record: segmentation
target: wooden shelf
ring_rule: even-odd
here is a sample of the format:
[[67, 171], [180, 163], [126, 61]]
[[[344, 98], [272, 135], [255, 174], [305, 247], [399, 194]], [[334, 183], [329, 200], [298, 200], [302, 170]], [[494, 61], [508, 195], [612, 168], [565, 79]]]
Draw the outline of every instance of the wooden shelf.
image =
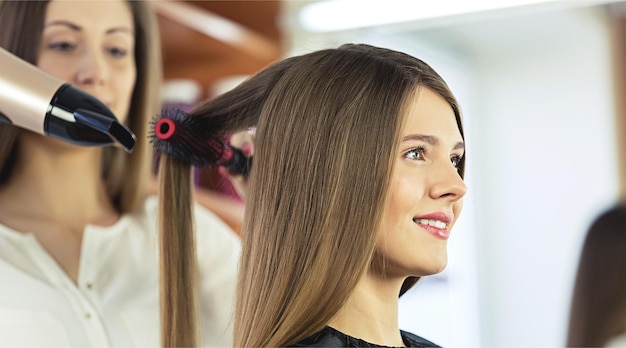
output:
[[227, 77], [251, 74], [282, 57], [282, 35], [278, 26], [281, 6], [281, 1], [160, 1], [151, 2], [157, 14], [163, 50], [164, 72], [164, 79], [187, 78], [197, 80], [203, 87], [206, 93], [217, 80]]

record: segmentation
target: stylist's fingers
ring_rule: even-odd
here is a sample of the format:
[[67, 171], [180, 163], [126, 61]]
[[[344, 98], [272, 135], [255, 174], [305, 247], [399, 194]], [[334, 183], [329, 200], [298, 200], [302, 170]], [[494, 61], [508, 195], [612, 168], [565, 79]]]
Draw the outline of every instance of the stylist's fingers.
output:
[[253, 156], [254, 150], [253, 144], [254, 138], [254, 133], [249, 130], [247, 131], [242, 131], [235, 133], [231, 136], [230, 143], [233, 147], [240, 149], [247, 158]]
[[[254, 139], [254, 130], [248, 130], [235, 133], [231, 136], [230, 143], [232, 146], [242, 151], [245, 156], [250, 159], [254, 154], [254, 147], [253, 143]], [[247, 187], [247, 182], [246, 178], [239, 174], [233, 173], [220, 166], [219, 170], [221, 175], [226, 177], [230, 180], [238, 194], [244, 199]]]

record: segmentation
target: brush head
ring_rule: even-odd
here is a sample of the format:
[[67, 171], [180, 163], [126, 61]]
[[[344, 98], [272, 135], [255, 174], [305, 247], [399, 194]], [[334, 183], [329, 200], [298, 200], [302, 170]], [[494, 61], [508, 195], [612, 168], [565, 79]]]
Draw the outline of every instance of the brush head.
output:
[[206, 120], [200, 117], [191, 117], [182, 110], [169, 108], [163, 110], [162, 114], [154, 118], [151, 123], [150, 140], [157, 152], [173, 157], [197, 167], [204, 168], [210, 168], [216, 166], [222, 166], [228, 169], [231, 173], [241, 175], [247, 178], [253, 160], [245, 156], [242, 151], [229, 145], [225, 137], [221, 134], [212, 131], [212, 127], [208, 125]]
[[200, 117], [189, 117], [184, 111], [177, 109], [164, 109], [161, 114], [154, 118], [151, 123], [150, 140], [156, 151], [189, 163], [194, 166], [204, 168], [209, 168], [220, 164], [229, 153], [229, 148], [223, 136], [215, 133], [208, 129]]

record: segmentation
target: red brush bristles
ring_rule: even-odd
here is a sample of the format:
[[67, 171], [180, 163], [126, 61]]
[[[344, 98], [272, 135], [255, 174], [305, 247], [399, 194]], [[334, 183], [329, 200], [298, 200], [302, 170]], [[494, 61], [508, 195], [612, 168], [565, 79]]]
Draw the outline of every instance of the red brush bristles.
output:
[[223, 138], [214, 133], [204, 127], [199, 117], [190, 117], [182, 110], [168, 108], [170, 109], [163, 109], [161, 114], [156, 117], [151, 123], [150, 140], [156, 150], [157, 151], [186, 162], [198, 167], [211, 167], [219, 164], [223, 161], [228, 149]]

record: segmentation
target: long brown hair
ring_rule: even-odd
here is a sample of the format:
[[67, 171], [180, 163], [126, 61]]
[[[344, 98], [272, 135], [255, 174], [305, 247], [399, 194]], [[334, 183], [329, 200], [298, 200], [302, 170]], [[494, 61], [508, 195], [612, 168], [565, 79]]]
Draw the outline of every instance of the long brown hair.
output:
[[[129, 155], [122, 150], [112, 147], [104, 149], [103, 158], [103, 178], [106, 182], [108, 191], [117, 209], [123, 214], [138, 209], [149, 191], [151, 148], [147, 139], [149, 125], [148, 120], [155, 115], [159, 107], [159, 91], [161, 80], [161, 64], [159, 39], [155, 16], [148, 3], [140, 1], [127, 1], [133, 16], [135, 31], [135, 61], [137, 72], [136, 82], [126, 124], [135, 134], [137, 138], [133, 153]], [[37, 61], [48, 1], [6, 1], [0, 1], [0, 46], [24, 60], [34, 65]], [[23, 130], [7, 124], [0, 124], [0, 185], [5, 185], [9, 182], [17, 155], [18, 137]]]
[[[207, 133], [226, 133], [257, 125], [254, 164], [249, 178], [235, 319], [235, 347], [280, 346], [289, 345], [321, 329], [344, 303], [370, 264], [393, 168], [393, 156], [406, 115], [407, 101], [421, 87], [430, 88], [448, 101], [454, 110], [459, 128], [463, 135], [457, 103], [445, 83], [435, 71], [422, 61], [402, 53], [366, 45], [344, 45], [339, 48], [323, 50], [281, 61], [260, 72], [231, 91], [201, 105], [190, 112], [189, 117], [203, 117]], [[165, 310], [194, 294], [182, 295], [180, 289], [196, 289], [177, 273], [185, 268], [183, 261], [190, 249], [180, 248], [167, 258], [173, 264], [164, 264], [161, 281], [178, 290], [162, 294], [165, 305], [162, 313], [165, 322], [176, 323], [188, 322], [184, 312], [172, 313]], [[183, 245], [179, 239], [187, 238], [193, 248], [193, 240], [184, 236], [192, 233], [186, 228], [182, 230], [177, 222], [188, 219], [190, 198], [180, 198], [178, 207], [163, 199], [162, 217], [167, 213], [170, 223], [162, 225], [162, 244]], [[172, 174], [162, 177], [161, 191], [173, 191], [184, 185], [186, 191], [190, 184], [189, 175], [174, 174], [185, 165], [173, 160], [163, 172]], [[188, 336], [186, 326], [174, 326], [179, 338]], [[165, 341], [165, 345], [180, 345], [182, 341]]]
[[591, 226], [583, 244], [571, 305], [567, 347], [596, 347], [605, 346], [611, 338], [626, 332], [626, 204], [612, 208], [600, 215]]

